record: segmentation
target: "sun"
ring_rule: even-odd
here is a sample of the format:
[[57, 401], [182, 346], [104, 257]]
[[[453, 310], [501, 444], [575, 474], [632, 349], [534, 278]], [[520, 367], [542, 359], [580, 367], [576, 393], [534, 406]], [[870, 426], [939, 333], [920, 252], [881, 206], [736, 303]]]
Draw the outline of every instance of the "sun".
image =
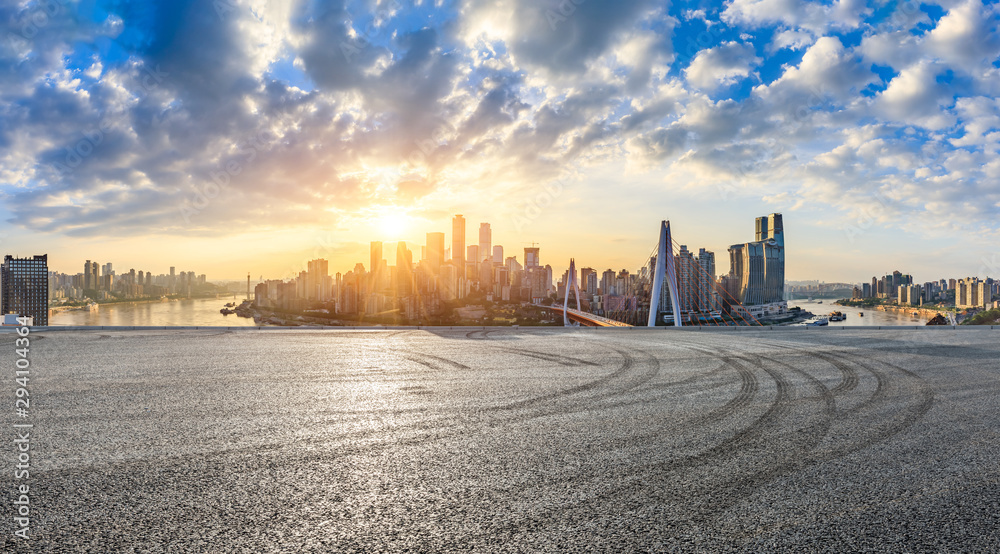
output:
[[404, 214], [400, 212], [388, 213], [378, 216], [375, 220], [375, 224], [384, 239], [398, 239], [406, 232], [408, 217]]

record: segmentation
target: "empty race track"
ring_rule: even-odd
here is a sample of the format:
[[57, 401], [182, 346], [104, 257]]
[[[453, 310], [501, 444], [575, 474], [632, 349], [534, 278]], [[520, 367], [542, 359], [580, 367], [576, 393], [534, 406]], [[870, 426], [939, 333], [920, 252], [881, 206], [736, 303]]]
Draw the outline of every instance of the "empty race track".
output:
[[[5, 517], [4, 551], [272, 551], [762, 551], [992, 551], [1000, 538], [1000, 330], [784, 330], [721, 332], [646, 330], [441, 330], [372, 331], [81, 331], [37, 333], [32, 344], [32, 541], [14, 541], [11, 517]], [[3, 471], [3, 490], [14, 491], [12, 471]], [[3, 462], [13, 469], [15, 452], [6, 447]]]

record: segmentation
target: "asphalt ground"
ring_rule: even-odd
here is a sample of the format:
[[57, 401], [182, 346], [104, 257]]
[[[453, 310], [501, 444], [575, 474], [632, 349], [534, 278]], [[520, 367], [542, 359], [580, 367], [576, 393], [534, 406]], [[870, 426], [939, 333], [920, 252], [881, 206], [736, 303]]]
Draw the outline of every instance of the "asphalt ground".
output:
[[[30, 417], [14, 417], [14, 334], [0, 335], [9, 344], [2, 470], [3, 552], [298, 552], [788, 551], [995, 552], [1000, 536], [1000, 330], [779, 330], [724, 332], [512, 329], [508, 330], [284, 331], [69, 331], [31, 334]], [[17, 481], [13, 423], [31, 422], [30, 479]], [[14, 537], [15, 487], [30, 484], [30, 537], [27, 541]]]

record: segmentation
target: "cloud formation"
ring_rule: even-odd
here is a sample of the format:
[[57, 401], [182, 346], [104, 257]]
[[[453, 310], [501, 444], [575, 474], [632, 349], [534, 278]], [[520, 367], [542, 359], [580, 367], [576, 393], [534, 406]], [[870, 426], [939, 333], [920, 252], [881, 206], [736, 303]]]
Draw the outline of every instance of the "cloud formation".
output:
[[473, 194], [505, 210], [516, 193], [561, 176], [585, 181], [588, 167], [621, 162], [638, 171], [678, 176], [677, 187], [701, 187], [724, 200], [735, 194], [784, 202], [787, 209], [809, 205], [858, 218], [874, 194], [888, 199], [879, 223], [911, 229], [921, 218], [962, 218], [964, 230], [995, 236], [1000, 226], [1000, 107], [1000, 8], [974, 0], [932, 4], [735, 0], [696, 11], [644, 0], [476, 0], [405, 3], [394, 0], [107, 2], [83, 5], [56, 1], [0, 7], [4, 39], [0, 46], [0, 177], [4, 201], [16, 224], [30, 230], [92, 237], [155, 234], [224, 235], [242, 227], [328, 226], [371, 206], [404, 204], [414, 210], [436, 211], [456, 197]]

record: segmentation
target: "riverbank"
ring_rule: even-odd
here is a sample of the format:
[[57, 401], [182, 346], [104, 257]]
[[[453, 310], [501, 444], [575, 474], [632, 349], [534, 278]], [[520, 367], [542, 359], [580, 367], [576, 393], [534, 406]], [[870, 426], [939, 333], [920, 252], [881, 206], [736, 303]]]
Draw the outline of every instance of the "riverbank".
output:
[[816, 302], [800, 304], [796, 301], [789, 301], [790, 308], [796, 305], [813, 312], [822, 317], [828, 317], [831, 312], [839, 311], [847, 318], [842, 321], [830, 321], [829, 326], [891, 326], [900, 325], [909, 326], [925, 324], [929, 317], [923, 315], [913, 316], [912, 311], [891, 311], [879, 310], [874, 306], [857, 307], [837, 302], [820, 304]]
[[220, 309], [227, 300], [214, 298], [203, 299], [174, 299], [167, 301], [151, 300], [120, 302], [100, 304], [97, 309], [59, 309], [50, 316], [50, 325], [87, 326], [256, 326], [252, 319], [238, 317], [234, 315], [225, 316], [220, 313]]
[[64, 305], [50, 306], [48, 309], [50, 315], [56, 313], [67, 311], [82, 310], [93, 310], [92, 306], [100, 307], [103, 306], [122, 306], [146, 304], [152, 303], [173, 302], [189, 300], [217, 300], [237, 297], [233, 294], [224, 294], [226, 295], [200, 296], [188, 298], [152, 297], [136, 299], [116, 300], [93, 300], [89, 303], [84, 305]]
[[947, 316], [948, 311], [916, 307], [910, 307], [887, 305], [878, 305], [873, 308], [877, 310], [887, 312], [909, 314], [917, 314], [931, 318], [937, 315]]

